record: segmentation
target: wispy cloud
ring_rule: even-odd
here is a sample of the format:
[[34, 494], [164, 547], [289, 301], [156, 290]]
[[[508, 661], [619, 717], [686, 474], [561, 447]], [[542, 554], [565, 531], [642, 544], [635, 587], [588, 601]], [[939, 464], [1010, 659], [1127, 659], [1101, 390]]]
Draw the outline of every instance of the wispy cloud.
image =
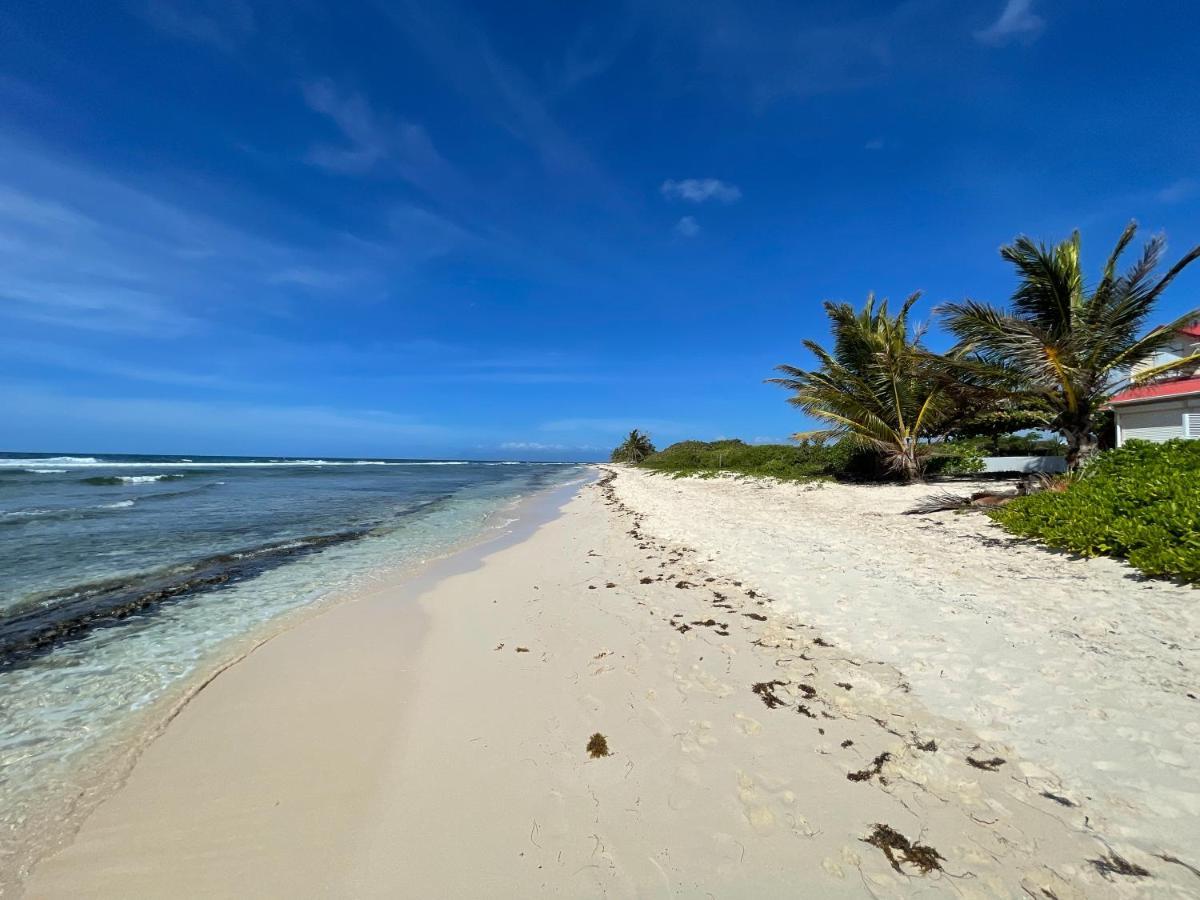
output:
[[419, 188], [432, 191], [456, 178], [451, 167], [437, 150], [424, 127], [402, 119], [393, 119], [377, 114], [364, 96], [356, 92], [340, 90], [329, 78], [306, 83], [303, 90], [305, 100], [310, 108], [332, 120], [345, 139], [343, 144], [317, 144], [307, 152], [309, 163], [340, 173], [361, 174], [374, 171], [397, 174]]
[[743, 93], [757, 109], [782, 99], [842, 92], [873, 84], [888, 74], [895, 59], [912, 52], [913, 35], [922, 36], [937, 20], [944, 19], [944, 9], [931, 10], [932, 0], [910, 0], [889, 4], [886, 12], [862, 14], [851, 11], [866, 4], [841, 5], [762, 3], [750, 7], [735, 0], [713, 0], [700, 4], [683, 0], [647, 0], [648, 13], [656, 17], [655, 30], [675, 49], [680, 48], [692, 58], [675, 67], [677, 90], [684, 94], [694, 91], [697, 78], [710, 79], [715, 91]]
[[1191, 178], [1184, 178], [1176, 181], [1160, 190], [1156, 194], [1156, 199], [1160, 202], [1166, 204], [1173, 204], [1180, 203], [1200, 195], [1200, 182]]
[[[450, 0], [434, 4], [411, 0], [376, 0], [377, 8], [413, 45], [445, 81], [497, 125], [535, 152], [545, 171], [556, 178], [561, 189], [598, 196], [611, 206], [620, 204], [625, 190], [602, 171], [583, 146], [557, 122], [546, 99], [562, 93], [563, 81], [549, 87], [532, 83], [529, 77], [501, 55], [469, 12]], [[601, 52], [595, 61], [582, 63], [565, 76], [569, 86], [597, 73], [610, 64], [617, 51], [615, 47]]]
[[551, 103], [562, 99], [579, 86], [606, 73], [615, 63], [636, 33], [639, 21], [636, 9], [630, 9], [628, 15], [606, 16], [601, 23], [594, 23], [581, 29], [579, 33], [567, 46], [560, 66], [552, 69], [552, 76], [544, 94]]
[[513, 450], [538, 451], [561, 451], [571, 449], [590, 449], [588, 448], [573, 448], [565, 444], [557, 443], [547, 443], [528, 441], [506, 441], [499, 445], [499, 449], [513, 451]]
[[668, 179], [660, 186], [660, 193], [668, 199], [677, 200], [698, 204], [713, 200], [724, 203], [733, 203], [741, 199], [743, 193], [737, 186], [715, 178], [690, 178], [678, 180]]
[[[101, 172], [75, 158], [55, 154], [43, 145], [0, 137], [0, 314], [0, 320], [82, 332], [137, 335], [169, 340], [216, 327], [235, 308], [237, 322], [284, 312], [299, 297], [352, 295], [358, 300], [387, 295], [417, 265], [448, 250], [462, 239], [455, 226], [428, 212], [397, 203], [369, 241], [314, 222], [302, 242], [263, 227], [260, 207], [255, 227], [240, 225], [240, 199], [215, 197], [211, 185], [171, 184]], [[202, 209], [217, 206], [228, 209], [226, 218], [215, 218]]]
[[699, 234], [701, 229], [696, 219], [692, 216], [684, 216], [679, 219], [674, 227], [675, 232], [686, 238], [692, 238]]
[[0, 341], [0, 355], [9, 360], [24, 360], [23, 370], [33, 367], [45, 367], [105, 376], [120, 380], [142, 382], [175, 387], [187, 387], [208, 390], [245, 390], [262, 387], [262, 383], [236, 381], [211, 372], [199, 372], [182, 369], [143, 365], [113, 358], [94, 352], [90, 347], [29, 340], [17, 341]]
[[256, 32], [256, 22], [252, 7], [244, 0], [194, 0], [185, 4], [176, 0], [147, 0], [134, 8], [138, 14], [153, 27], [167, 35], [204, 44], [224, 52], [232, 52], [246, 42]]
[[53, 442], [58, 440], [119, 449], [127, 445], [128, 434], [157, 434], [159, 446], [170, 445], [183, 449], [229, 447], [235, 452], [271, 452], [280, 447], [296, 447], [298, 434], [313, 436], [305, 442], [312, 452], [404, 456], [409, 449], [437, 441], [444, 442], [451, 434], [448, 429], [410, 414], [390, 410], [338, 408], [321, 405], [295, 405], [154, 398], [141, 396], [94, 396], [63, 393], [17, 382], [0, 383], [0, 416], [21, 424], [11, 439], [19, 443], [30, 439], [25, 432]]
[[994, 46], [1001, 46], [1017, 41], [1029, 43], [1036, 39], [1044, 29], [1045, 21], [1033, 11], [1033, 0], [1007, 0], [997, 20], [986, 28], [975, 32], [975, 38], [982, 43]]

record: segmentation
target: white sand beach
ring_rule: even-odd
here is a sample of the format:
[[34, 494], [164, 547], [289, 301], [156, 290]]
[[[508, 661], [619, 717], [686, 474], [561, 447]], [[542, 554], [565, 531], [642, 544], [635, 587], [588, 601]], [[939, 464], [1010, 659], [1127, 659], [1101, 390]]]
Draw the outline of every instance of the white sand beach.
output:
[[[385, 582], [278, 636], [200, 691], [143, 754], [124, 785], [92, 814], [73, 841], [40, 864], [25, 888], [27, 897], [602, 896], [1017, 897], [1200, 896], [1200, 699], [1200, 616], [1192, 589], [1141, 580], [1114, 560], [1078, 560], [1012, 541], [978, 515], [901, 515], [928, 488], [782, 484], [748, 479], [676, 480], [621, 468], [552, 511], [529, 508], [512, 539], [440, 563], [415, 582]], [[593, 733], [604, 734], [611, 755], [592, 759], [586, 748]]]

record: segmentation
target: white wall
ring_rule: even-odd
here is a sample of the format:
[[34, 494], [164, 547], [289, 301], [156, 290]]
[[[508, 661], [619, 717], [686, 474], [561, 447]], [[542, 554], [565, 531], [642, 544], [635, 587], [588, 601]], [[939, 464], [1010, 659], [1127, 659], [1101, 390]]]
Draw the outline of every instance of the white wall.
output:
[[1134, 439], [1156, 442], [1163, 442], [1176, 438], [1184, 437], [1183, 419], [1184, 413], [1200, 413], [1200, 395], [1154, 402], [1115, 406], [1119, 445]]
[[1065, 457], [1059, 456], [1008, 456], [1004, 457], [987, 457], [983, 459], [985, 473], [1032, 473], [1036, 472], [1052, 474], [1066, 471]]

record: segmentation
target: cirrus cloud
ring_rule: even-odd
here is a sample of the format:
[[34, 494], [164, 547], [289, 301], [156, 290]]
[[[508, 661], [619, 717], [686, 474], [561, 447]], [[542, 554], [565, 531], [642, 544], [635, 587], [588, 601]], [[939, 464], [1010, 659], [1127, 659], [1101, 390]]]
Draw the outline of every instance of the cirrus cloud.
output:
[[660, 187], [661, 194], [669, 200], [678, 200], [698, 204], [713, 200], [724, 203], [732, 203], [741, 199], [742, 193], [738, 186], [713, 178], [705, 178], [701, 179], [690, 178], [681, 180], [667, 179]]
[[695, 237], [701, 229], [695, 217], [691, 216], [682, 216], [675, 225], [675, 231], [680, 235], [687, 238]]
[[975, 32], [976, 39], [982, 43], [999, 46], [1018, 40], [1028, 43], [1037, 38], [1043, 30], [1045, 23], [1043, 19], [1032, 11], [1033, 0], [1007, 0], [997, 20], [985, 29]]

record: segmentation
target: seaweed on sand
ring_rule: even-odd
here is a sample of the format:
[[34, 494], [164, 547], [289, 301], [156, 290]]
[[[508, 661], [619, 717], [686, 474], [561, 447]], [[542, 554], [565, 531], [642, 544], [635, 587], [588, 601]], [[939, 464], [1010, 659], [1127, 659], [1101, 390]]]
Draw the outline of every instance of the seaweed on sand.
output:
[[761, 698], [764, 704], [770, 709], [774, 709], [785, 704], [785, 701], [774, 692], [774, 688], [785, 686], [787, 682], [776, 680], [775, 681], [755, 683], [752, 687], [752, 691]]
[[866, 843], [879, 848], [886, 856], [893, 869], [899, 873], [905, 874], [900, 864], [908, 864], [915, 868], [923, 875], [933, 871], [942, 871], [940, 861], [944, 859], [933, 847], [912, 841], [886, 824], [877, 823], [872, 834], [862, 840]]
[[1040, 793], [1042, 797], [1049, 799], [1058, 804], [1065, 807], [1075, 807], [1077, 804], [1068, 798], [1052, 792], [1048, 790], [1044, 790]]
[[594, 759], [611, 756], [606, 737], [602, 734], [596, 731], [589, 739], [586, 749], [590, 757]]
[[972, 757], [968, 756], [965, 761], [973, 767], [982, 770], [992, 772], [998, 771], [999, 767], [1005, 764], [1006, 760], [999, 757], [995, 757], [985, 760], [978, 760]]
[[874, 758], [870, 766], [866, 768], [855, 772], [851, 772], [847, 774], [847, 779], [854, 782], [868, 781], [873, 777], [880, 775], [883, 767], [893, 757], [890, 752], [884, 751]]
[[1107, 855], [1089, 861], [1106, 879], [1113, 875], [1119, 875], [1138, 878], [1151, 876], [1150, 872], [1145, 868], [1122, 857], [1110, 850]]

